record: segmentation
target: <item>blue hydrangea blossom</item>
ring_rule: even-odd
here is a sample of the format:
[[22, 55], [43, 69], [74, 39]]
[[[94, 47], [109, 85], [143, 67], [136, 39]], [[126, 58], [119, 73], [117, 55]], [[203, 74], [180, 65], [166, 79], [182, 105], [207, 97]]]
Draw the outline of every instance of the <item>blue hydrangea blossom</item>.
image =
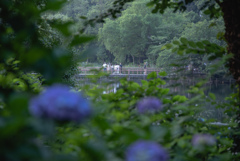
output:
[[157, 98], [153, 97], [147, 97], [141, 100], [137, 103], [137, 109], [139, 113], [152, 113], [160, 111], [163, 109], [161, 101]]
[[68, 87], [64, 85], [53, 85], [45, 90], [45, 91], [36, 97], [30, 100], [29, 109], [30, 113], [35, 116], [39, 117], [50, 118], [62, 121], [77, 121], [77, 122], [81, 121], [87, 117], [91, 114], [90, 104], [89, 103], [86, 99], [82, 97], [80, 93], [70, 91], [69, 87]]
[[141, 140], [134, 143], [127, 148], [126, 155], [126, 161], [166, 161], [170, 158], [169, 157], [168, 153], [163, 147], [156, 143], [151, 141], [145, 141]]
[[192, 145], [197, 148], [197, 147], [204, 146], [211, 146], [216, 144], [216, 140], [212, 135], [208, 134], [195, 134], [192, 139]]

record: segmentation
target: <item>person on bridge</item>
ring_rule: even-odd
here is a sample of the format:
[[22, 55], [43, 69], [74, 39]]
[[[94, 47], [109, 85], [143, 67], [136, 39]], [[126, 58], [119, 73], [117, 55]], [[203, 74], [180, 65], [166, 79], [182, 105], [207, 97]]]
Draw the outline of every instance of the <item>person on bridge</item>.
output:
[[147, 63], [145, 61], [144, 66], [144, 73], [146, 76], [147, 72]]
[[111, 66], [111, 72], [114, 73], [114, 67], [112, 63]]
[[121, 62], [119, 66], [120, 68], [120, 72], [122, 75], [122, 66]]
[[103, 66], [104, 72], [105, 72], [107, 68], [107, 64], [104, 62]]
[[111, 66], [109, 62], [107, 65], [107, 72], [110, 73], [111, 73]]

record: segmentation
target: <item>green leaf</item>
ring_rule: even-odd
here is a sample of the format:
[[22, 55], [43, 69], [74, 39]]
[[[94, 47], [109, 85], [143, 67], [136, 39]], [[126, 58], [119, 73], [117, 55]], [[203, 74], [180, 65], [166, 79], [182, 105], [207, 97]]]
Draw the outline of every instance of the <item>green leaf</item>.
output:
[[207, 15], [212, 13], [211, 12], [208, 8], [207, 11], [206, 9], [203, 13]]
[[183, 55], [184, 51], [185, 50], [180, 50], [180, 48], [177, 52], [178, 55]]
[[186, 44], [187, 45], [188, 44], [188, 40], [186, 38], [182, 37], [181, 39], [180, 37], [180, 40], [182, 44]]
[[170, 44], [167, 44], [165, 45], [167, 49], [170, 49], [172, 46], [172, 44], [168, 43]]
[[214, 22], [210, 24], [209, 26], [210, 27], [208, 28], [213, 27], [218, 25]]
[[198, 48], [203, 49], [206, 47], [202, 44], [204, 43], [198, 42], [196, 44]]
[[169, 99], [164, 98], [163, 100], [163, 104], [171, 103], [172, 101]]
[[157, 73], [160, 75], [158, 76], [167, 76], [167, 73], [165, 71]]
[[209, 93], [209, 97], [214, 100], [216, 100], [216, 96], [212, 93]]
[[136, 89], [137, 89], [141, 86], [137, 83], [135, 82], [131, 84], [131, 87], [135, 88]]
[[196, 48], [198, 46], [194, 43], [196, 42], [190, 41], [188, 41], [189, 46], [193, 47], [191, 48]]
[[147, 88], [149, 83], [149, 82], [145, 80], [141, 80], [142, 86], [143, 88]]
[[169, 93], [170, 89], [168, 88], [164, 88], [166, 89], [161, 89], [161, 94], [163, 95], [167, 95]]
[[147, 2], [146, 6], [151, 7], [152, 7], [156, 4], [154, 3], [156, 2], [152, 1], [148, 3]]
[[188, 54], [193, 53], [193, 50], [191, 49], [186, 49], [186, 53]]
[[49, 10], [60, 10], [58, 9], [62, 8], [63, 4], [67, 2], [67, 0], [60, 0], [56, 1], [52, 0], [48, 0], [46, 4], [46, 7], [43, 9], [44, 11]]
[[174, 53], [177, 52], [179, 48], [177, 47], [175, 49], [174, 47], [171, 51]]
[[173, 44], [178, 45], [180, 45], [180, 42], [175, 40], [174, 42], [173, 40]]
[[218, 40], [224, 40], [225, 39], [224, 35], [226, 34], [223, 32], [218, 32], [217, 37]]
[[165, 45], [161, 47], [161, 51], [162, 50], [166, 49], [166, 45]]
[[80, 16], [81, 19], [86, 19], [88, 18], [84, 16]]
[[74, 24], [72, 22], [68, 22], [63, 24], [56, 23], [52, 25], [52, 27], [58, 29], [63, 35], [67, 36], [71, 35], [71, 32], [69, 30], [69, 25]]
[[157, 73], [155, 72], [150, 72], [152, 73], [148, 74], [147, 79], [152, 79], [157, 78]]
[[205, 43], [203, 44], [207, 45], [211, 43], [207, 40], [203, 40], [202, 43]]
[[71, 46], [79, 45], [93, 40], [97, 37], [94, 36], [75, 36], [71, 43], [70, 42], [70, 46]]
[[175, 95], [172, 100], [174, 101], [172, 102], [177, 102], [177, 101], [182, 103], [183, 102], [184, 102], [188, 99], [184, 96], [179, 95]]

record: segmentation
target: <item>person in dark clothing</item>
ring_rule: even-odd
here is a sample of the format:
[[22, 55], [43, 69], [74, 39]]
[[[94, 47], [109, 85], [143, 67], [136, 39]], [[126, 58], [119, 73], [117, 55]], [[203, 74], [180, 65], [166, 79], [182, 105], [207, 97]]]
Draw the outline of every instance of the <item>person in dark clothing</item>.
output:
[[121, 62], [119, 66], [120, 68], [120, 72], [122, 75], [122, 66]]
[[147, 72], [147, 63], [145, 61], [144, 66], [144, 73], [146, 76]]

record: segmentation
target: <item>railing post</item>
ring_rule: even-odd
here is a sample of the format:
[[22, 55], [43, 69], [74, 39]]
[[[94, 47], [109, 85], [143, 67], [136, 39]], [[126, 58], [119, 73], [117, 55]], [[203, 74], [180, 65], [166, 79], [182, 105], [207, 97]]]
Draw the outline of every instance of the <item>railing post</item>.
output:
[[128, 76], [130, 73], [130, 69], [128, 69]]

